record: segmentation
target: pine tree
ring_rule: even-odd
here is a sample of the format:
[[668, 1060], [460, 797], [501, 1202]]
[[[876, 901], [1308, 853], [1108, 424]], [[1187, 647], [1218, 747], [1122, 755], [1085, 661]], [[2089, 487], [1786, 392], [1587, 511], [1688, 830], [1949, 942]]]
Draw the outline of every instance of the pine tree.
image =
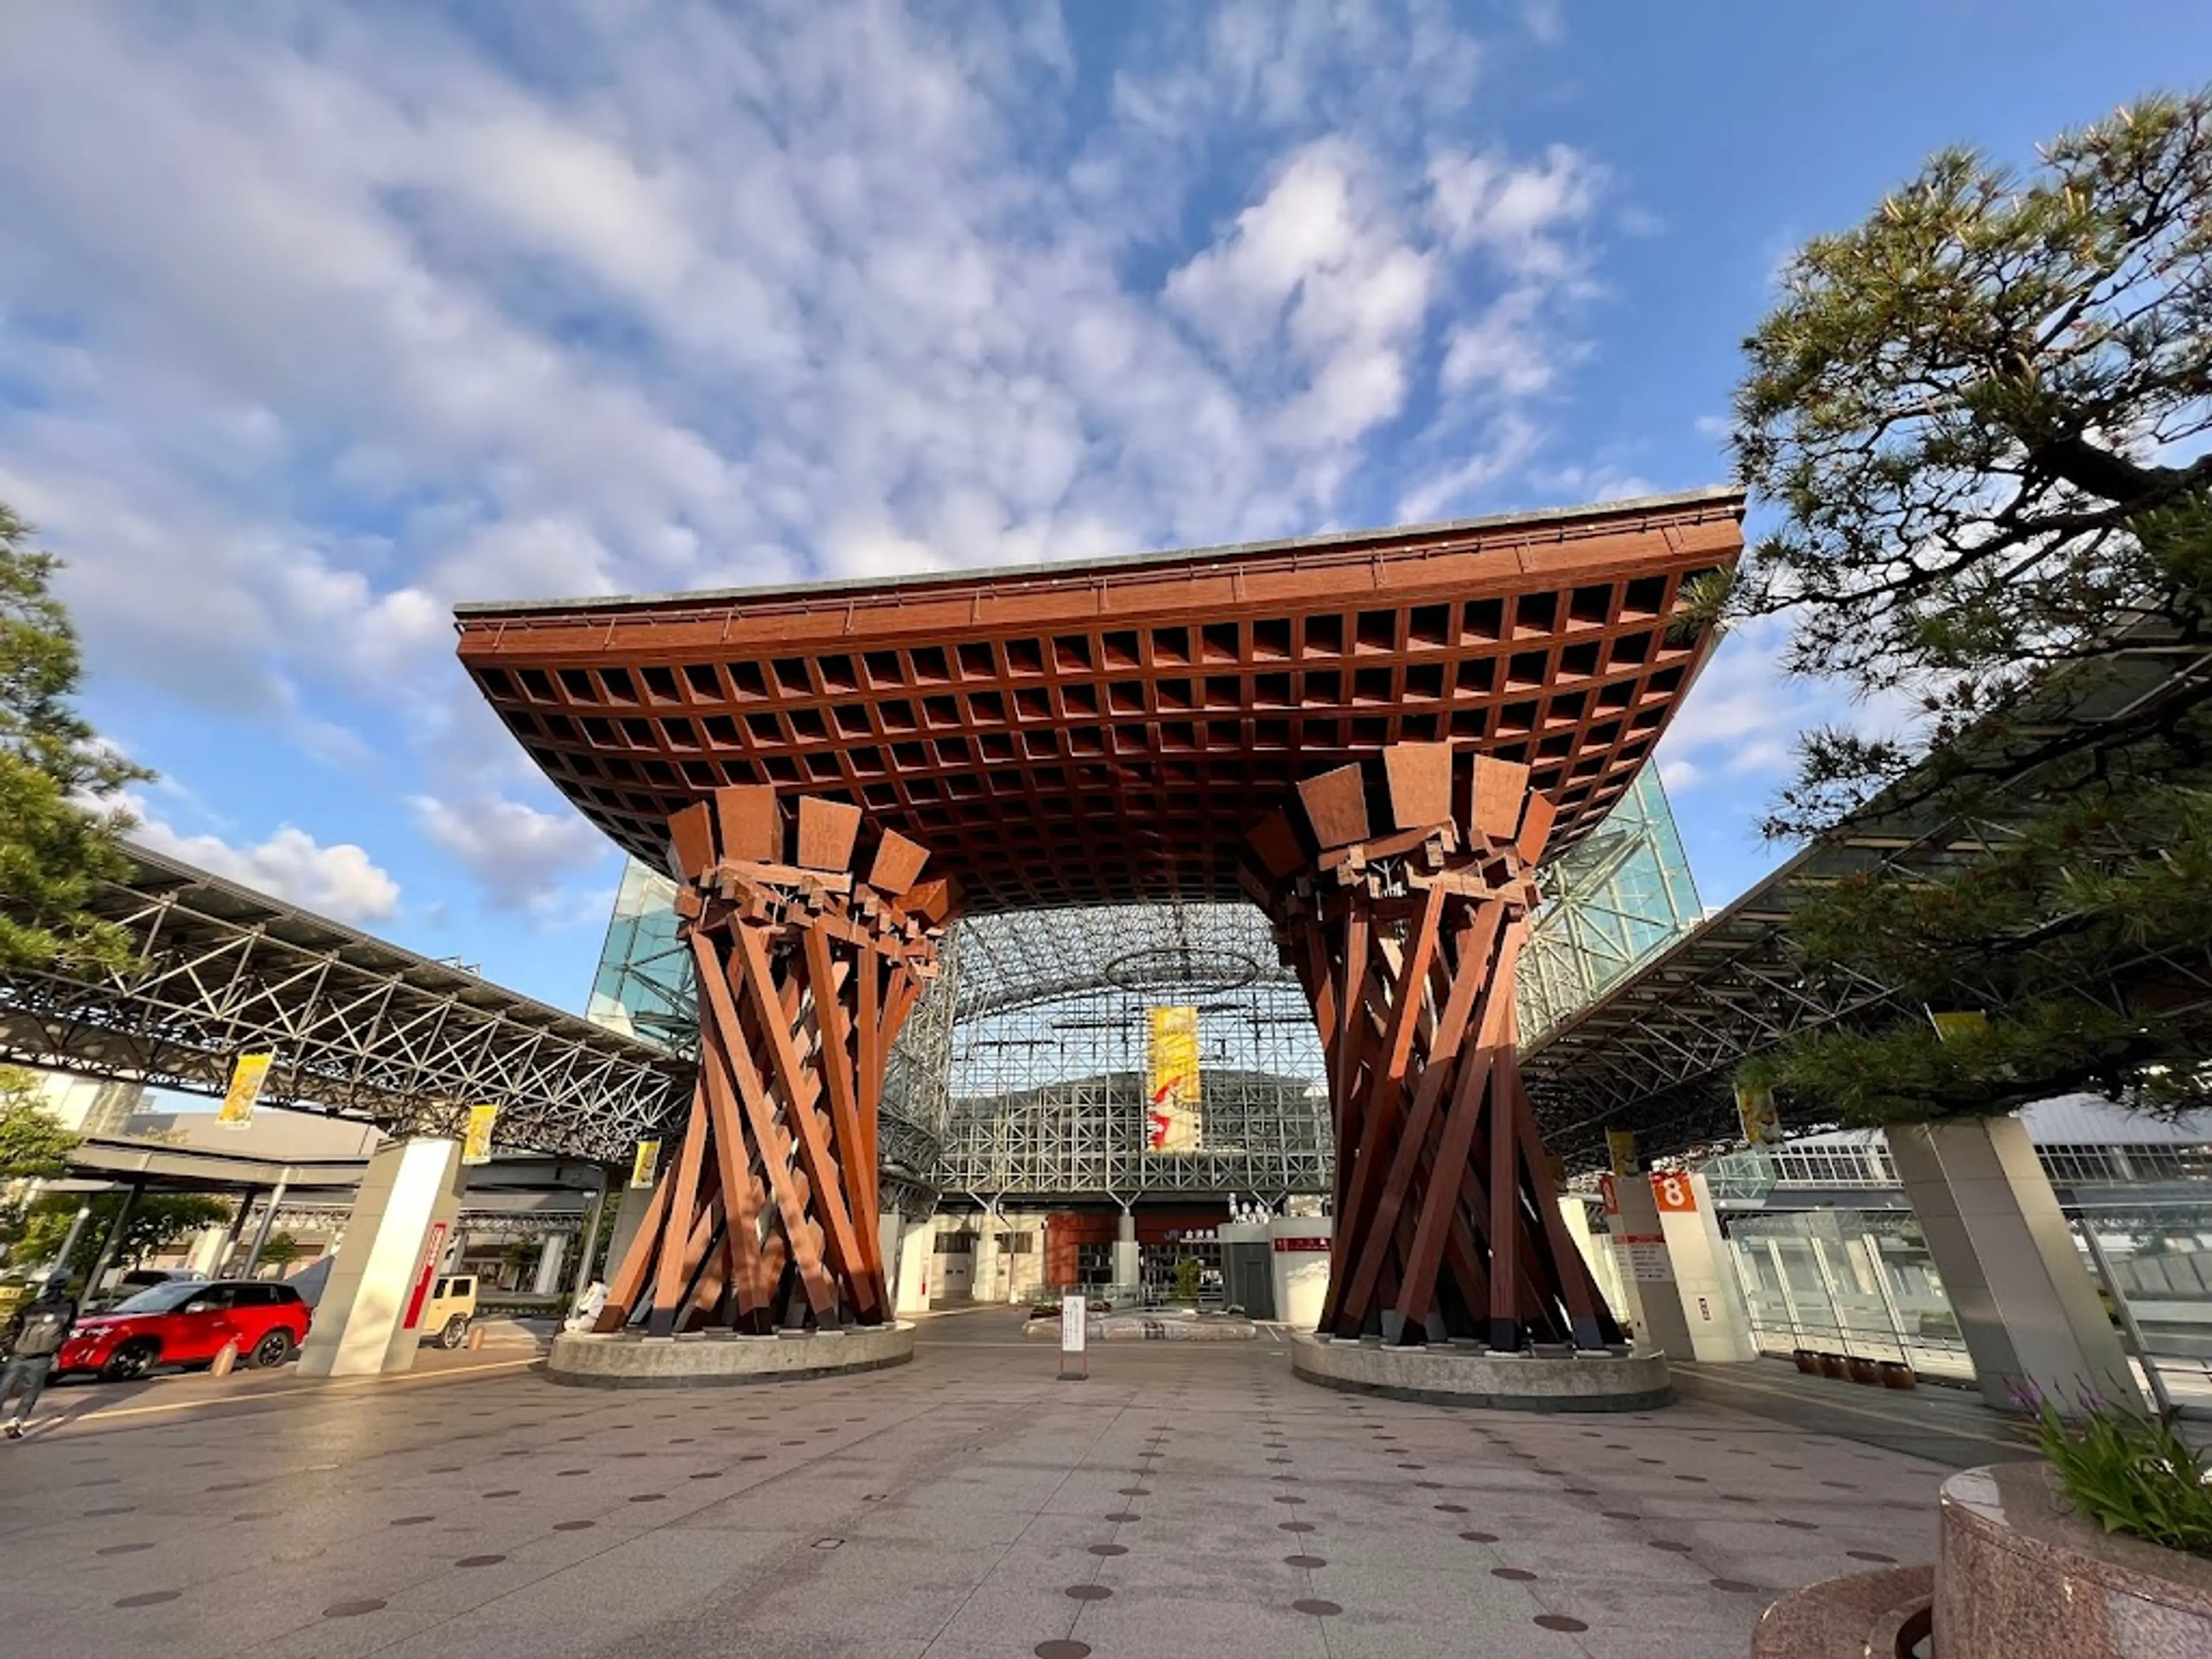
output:
[[78, 641], [64, 607], [51, 590], [58, 560], [29, 546], [30, 528], [0, 505], [0, 973], [61, 964], [121, 966], [130, 955], [123, 931], [88, 914], [88, 905], [103, 881], [122, 879], [130, 869], [118, 842], [131, 820], [110, 802], [127, 783], [151, 775], [102, 744], [73, 707], [82, 673]]
[[[2203, 1103], [2212, 1020], [2178, 979], [2212, 966], [2212, 675], [2186, 679], [2119, 717], [2087, 721], [2148, 639], [2185, 656], [2212, 643], [2212, 96], [2149, 98], [2047, 146], [2026, 179], [1966, 149], [1943, 150], [1857, 227], [1810, 241], [1786, 267], [1781, 302], [1749, 339], [1734, 434], [1739, 476], [1779, 523], [1755, 543], [1735, 585], [1699, 596], [1708, 612], [1792, 618], [1785, 667], [1837, 681], [1857, 700], [1910, 712], [1895, 732], [1814, 731], [1764, 828], [1777, 838], [1815, 838], [1856, 811], [1950, 823], [1978, 853], [1942, 875], [1877, 870], [1823, 892], [1800, 909], [1790, 932], [1813, 972], [1851, 969], [1896, 988], [1908, 1010], [1887, 1024], [1808, 1035], [1747, 1069], [1814, 1114], [1869, 1122], [1998, 1111], [2069, 1088], [2172, 1104]], [[1941, 1037], [1922, 1009], [1984, 1015]]]

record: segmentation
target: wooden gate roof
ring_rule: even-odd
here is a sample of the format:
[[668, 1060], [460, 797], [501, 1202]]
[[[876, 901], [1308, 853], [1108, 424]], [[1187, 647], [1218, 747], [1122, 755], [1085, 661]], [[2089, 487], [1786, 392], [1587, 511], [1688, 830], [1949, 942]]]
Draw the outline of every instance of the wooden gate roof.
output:
[[723, 783], [763, 783], [850, 801], [933, 850], [930, 874], [955, 877], [971, 911], [1061, 904], [1236, 899], [1243, 837], [1298, 781], [1398, 740], [1441, 740], [1522, 763], [1559, 811], [1554, 854], [1592, 828], [1634, 780], [1711, 646], [1711, 632], [1672, 622], [1685, 580], [1739, 557], [1742, 495], [1717, 489], [1582, 507], [1121, 559], [718, 592], [464, 605], [457, 609], [459, 659], [494, 708], [557, 788], [625, 849], [664, 866], [666, 815]]

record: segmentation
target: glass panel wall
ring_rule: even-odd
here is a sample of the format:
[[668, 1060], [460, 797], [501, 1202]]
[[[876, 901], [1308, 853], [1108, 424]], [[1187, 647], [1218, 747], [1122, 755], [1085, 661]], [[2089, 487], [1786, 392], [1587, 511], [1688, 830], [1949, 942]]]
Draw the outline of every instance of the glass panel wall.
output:
[[1731, 1214], [1723, 1219], [1724, 1233], [1742, 1287], [1753, 1339], [1761, 1352], [1787, 1356], [1801, 1349], [1869, 1360], [1904, 1363], [1923, 1376], [1971, 1380], [1974, 1372], [1916, 1218], [1908, 1212], [1820, 1210]]

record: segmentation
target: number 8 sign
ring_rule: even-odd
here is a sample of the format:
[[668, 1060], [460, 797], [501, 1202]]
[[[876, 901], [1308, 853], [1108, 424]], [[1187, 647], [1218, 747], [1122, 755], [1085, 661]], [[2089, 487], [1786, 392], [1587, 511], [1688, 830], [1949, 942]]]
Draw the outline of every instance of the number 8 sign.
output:
[[1654, 1176], [1652, 1181], [1656, 1207], [1662, 1212], [1694, 1212], [1697, 1208], [1694, 1192], [1690, 1177], [1686, 1174], [1673, 1173]]

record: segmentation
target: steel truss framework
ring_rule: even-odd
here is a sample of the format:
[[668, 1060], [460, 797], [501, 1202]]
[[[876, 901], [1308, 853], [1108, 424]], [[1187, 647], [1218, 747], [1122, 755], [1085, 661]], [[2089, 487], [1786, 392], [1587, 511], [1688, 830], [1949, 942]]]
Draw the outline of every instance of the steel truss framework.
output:
[[131, 878], [98, 894], [93, 910], [122, 927], [143, 961], [127, 974], [20, 973], [0, 983], [0, 1060], [199, 1092], [221, 1092], [237, 1054], [265, 1049], [276, 1054], [262, 1098], [267, 1103], [364, 1119], [392, 1133], [455, 1133], [471, 1104], [498, 1104], [501, 1146], [611, 1160], [626, 1158], [636, 1138], [662, 1132], [690, 1092], [692, 1066], [665, 1053], [135, 845]]
[[[1850, 970], [1813, 971], [1790, 949], [1785, 926], [1801, 897], [1838, 880], [1879, 869], [1924, 878], [1956, 872], [2017, 833], [2002, 813], [1962, 819], [1921, 802], [1900, 808], [1880, 799], [1807, 848], [1623, 983], [1533, 1043], [1522, 1063], [1547, 1141], [1577, 1168], [1601, 1165], [1607, 1128], [1634, 1130], [1646, 1155], [1661, 1155], [1734, 1137], [1737, 1121], [1730, 1079], [1741, 1061], [1808, 1029], [1875, 1019], [1897, 1011], [1893, 988]], [[2055, 682], [2041, 694], [2045, 735], [2128, 722], [2131, 727], [2201, 692], [2212, 673], [2212, 653], [2140, 628], [2130, 629], [2095, 672]], [[2076, 988], [2118, 1013], [2148, 988], [2169, 1008], [2212, 1000], [2212, 944], [2185, 952], [2146, 953]], [[2031, 810], [2039, 775], [2032, 769], [2014, 780], [2009, 797]]]
[[[949, 1106], [939, 1180], [944, 1190], [981, 1197], [1073, 1201], [1249, 1194], [1273, 1203], [1329, 1190], [1331, 1133], [1318, 1042], [1295, 978], [1279, 963], [1267, 919], [1250, 904], [1186, 904], [1006, 913], [967, 920], [955, 931], [947, 1069]], [[1200, 1039], [1198, 1146], [1176, 1152], [1151, 1150], [1144, 1097], [1147, 1009], [1165, 1004], [1196, 1007]]]

